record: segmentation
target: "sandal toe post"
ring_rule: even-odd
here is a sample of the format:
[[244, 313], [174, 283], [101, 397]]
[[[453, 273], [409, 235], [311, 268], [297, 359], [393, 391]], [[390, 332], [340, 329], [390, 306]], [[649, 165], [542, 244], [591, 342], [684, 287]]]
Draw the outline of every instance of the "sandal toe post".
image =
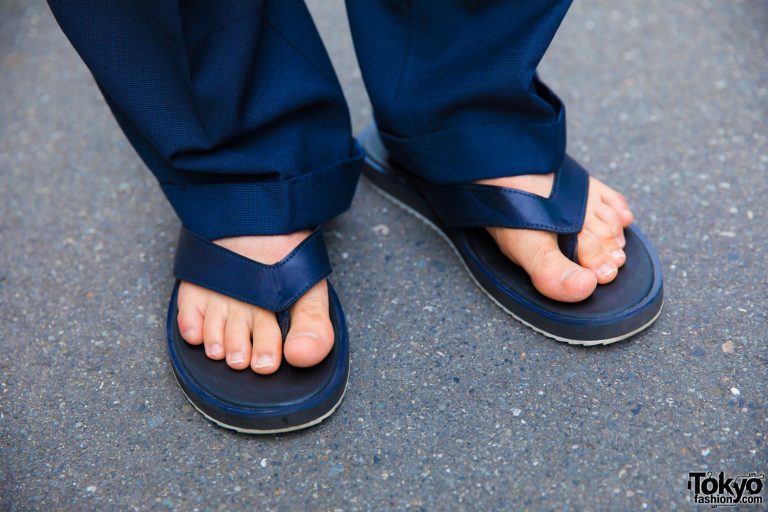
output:
[[544, 230], [557, 233], [560, 246], [566, 256], [575, 261], [577, 257], [577, 235], [581, 230], [585, 213], [589, 179], [586, 171], [567, 155], [556, 174], [551, 194], [546, 198], [518, 190], [475, 184], [438, 184], [425, 181], [400, 166], [391, 159], [375, 126], [371, 125], [359, 136], [367, 155], [362, 173], [378, 192], [430, 226], [450, 244], [479, 288], [506, 312], [529, 327], [556, 340], [579, 345], [609, 344], [629, 337], [649, 327], [658, 317], [662, 308], [663, 292], [661, 265], [653, 245], [635, 224], [625, 229], [627, 262], [613, 282], [599, 286], [589, 298], [577, 303], [563, 303], [545, 297], [536, 290], [524, 270], [505, 257], [484, 227], [489, 226]]
[[257, 374], [249, 369], [236, 371], [222, 362], [208, 359], [202, 345], [192, 346], [182, 338], [178, 325], [177, 295], [181, 280], [188, 281], [263, 308], [277, 311], [284, 337], [288, 327], [288, 308], [305, 292], [330, 273], [330, 267], [320, 231], [316, 231], [281, 261], [273, 265], [265, 265], [248, 259], [214, 244], [182, 228], [174, 268], [177, 280], [170, 299], [167, 322], [167, 343], [172, 369], [182, 391], [196, 409], [208, 419], [222, 427], [245, 433], [266, 434], [294, 431], [314, 425], [331, 415], [340, 404], [344, 394], [349, 374], [349, 348], [347, 328], [339, 300], [332, 286], [328, 282], [330, 318], [334, 329], [335, 340], [332, 350], [318, 365], [307, 368], [297, 368], [283, 362], [275, 373], [268, 375]]

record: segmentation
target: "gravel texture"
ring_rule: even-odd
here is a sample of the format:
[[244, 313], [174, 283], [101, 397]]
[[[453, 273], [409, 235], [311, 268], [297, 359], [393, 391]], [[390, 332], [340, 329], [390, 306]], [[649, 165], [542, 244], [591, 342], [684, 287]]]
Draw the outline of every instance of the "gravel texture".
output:
[[[0, 0], [0, 381], [0, 510], [298, 510], [414, 509], [419, 510], [689, 510], [688, 471], [768, 472], [768, 346], [766, 342], [768, 146], [768, 1], [585, 0], [575, 3], [540, 70], [569, 107], [569, 151], [599, 177], [626, 193], [645, 232], [655, 241], [665, 270], [665, 310], [654, 328], [628, 341], [606, 348], [582, 349], [553, 342], [514, 322], [477, 290], [443, 240], [362, 183], [351, 210], [328, 227], [335, 282], [349, 319], [353, 362], [349, 391], [339, 411], [321, 426], [298, 434], [250, 438], [212, 426], [186, 403], [169, 368], [164, 343], [165, 305], [172, 286], [171, 263], [178, 223], [154, 182], [117, 127], [90, 76], [41, 1]], [[340, 0], [314, 0], [310, 5], [334, 58], [358, 130], [371, 118]]]

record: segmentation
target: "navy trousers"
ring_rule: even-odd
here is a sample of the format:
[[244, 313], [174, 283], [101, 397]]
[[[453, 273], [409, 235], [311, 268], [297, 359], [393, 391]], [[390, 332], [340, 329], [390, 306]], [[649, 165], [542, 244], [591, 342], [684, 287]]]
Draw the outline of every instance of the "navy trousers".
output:
[[[209, 239], [252, 234], [281, 234], [315, 227], [348, 209], [356, 186], [363, 154], [352, 136], [348, 109], [339, 83], [307, 9], [301, 0], [48, 0], [56, 19], [94, 76], [118, 122], [187, 228]], [[547, 173], [559, 167], [565, 151], [565, 113], [563, 104], [537, 77], [536, 68], [569, 7], [572, 0], [347, 0], [347, 9], [357, 55], [383, 141], [396, 161], [412, 172], [434, 182], [453, 183], [518, 174]]]

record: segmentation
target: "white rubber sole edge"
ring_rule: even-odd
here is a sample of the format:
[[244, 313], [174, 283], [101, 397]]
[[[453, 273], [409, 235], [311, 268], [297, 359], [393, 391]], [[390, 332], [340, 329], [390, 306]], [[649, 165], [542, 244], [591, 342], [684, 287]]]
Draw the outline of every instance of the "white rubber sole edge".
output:
[[484, 288], [475, 277], [468, 267], [453, 243], [436, 225], [417, 211], [399, 200], [387, 192], [376, 185], [366, 178], [367, 181], [375, 191], [388, 200], [420, 220], [438, 234], [446, 242], [456, 255], [477, 287], [487, 296], [500, 308], [506, 313], [524, 325], [541, 334], [555, 340], [573, 345], [587, 346], [606, 345], [620, 341], [630, 337], [650, 327], [660, 316], [663, 306], [662, 306], [654, 317], [644, 325], [633, 331], [623, 335], [611, 338], [594, 340], [577, 340], [565, 338], [548, 332], [531, 324], [518, 316], [503, 305]]
[[277, 434], [290, 432], [304, 429], [318, 424], [333, 414], [342, 402], [346, 392], [349, 381], [348, 377], [345, 383], [343, 392], [336, 404], [327, 412], [323, 415], [306, 423], [295, 426], [276, 429], [246, 429], [224, 423], [210, 416], [199, 408], [186, 393], [178, 380], [178, 376], [173, 372], [176, 382], [182, 393], [193, 407], [203, 416], [208, 420], [221, 427], [241, 433], [258, 435]]

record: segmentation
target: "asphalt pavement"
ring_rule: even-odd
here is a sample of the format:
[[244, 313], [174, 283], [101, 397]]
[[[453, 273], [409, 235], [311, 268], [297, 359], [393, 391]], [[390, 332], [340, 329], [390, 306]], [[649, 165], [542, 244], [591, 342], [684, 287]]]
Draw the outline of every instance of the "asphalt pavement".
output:
[[[768, 271], [768, 3], [764, 0], [582, 0], [574, 4], [541, 67], [542, 76], [568, 104], [569, 151], [598, 177], [626, 194], [644, 231], [655, 241], [665, 272], [665, 309], [655, 327], [627, 341], [605, 348], [575, 348], [542, 337], [508, 317], [479, 292], [445, 243], [420, 223], [384, 200], [362, 182], [351, 209], [327, 227], [336, 287], [348, 317], [352, 347], [352, 375], [345, 401], [335, 415], [316, 428], [290, 435], [251, 438], [215, 427], [194, 411], [178, 389], [167, 360], [164, 338], [166, 303], [173, 284], [171, 265], [179, 223], [152, 178], [120, 131], [89, 74], [41, 1], [0, 0], [0, 503], [0, 510], [454, 510], [696, 510], [687, 487], [689, 471], [768, 474]], [[356, 130], [371, 118], [341, 0], [314, 0], [310, 4], [347, 94]]]

